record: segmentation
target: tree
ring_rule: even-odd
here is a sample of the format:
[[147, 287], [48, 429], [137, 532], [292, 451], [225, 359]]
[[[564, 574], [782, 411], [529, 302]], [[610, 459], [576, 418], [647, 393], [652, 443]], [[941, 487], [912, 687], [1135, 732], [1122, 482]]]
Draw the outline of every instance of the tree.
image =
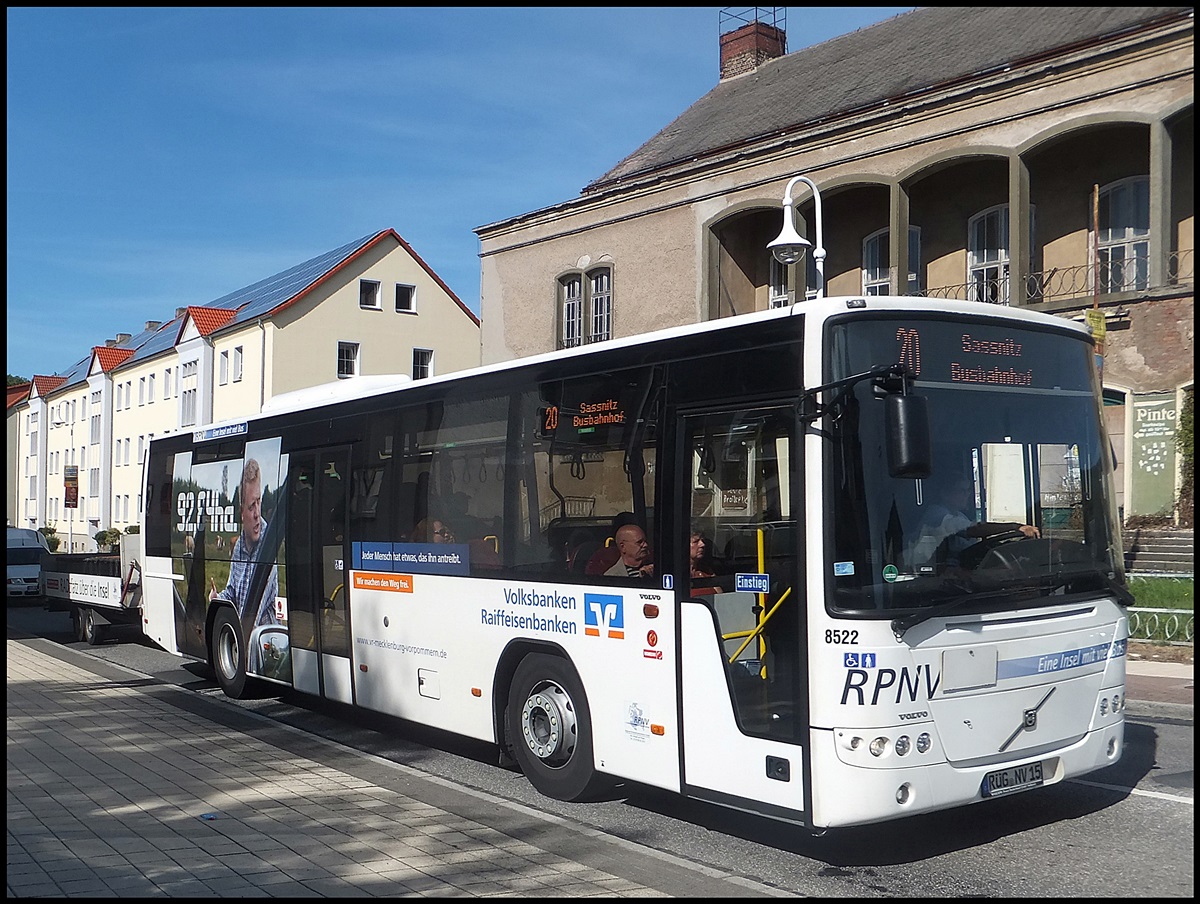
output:
[[1178, 521], [1181, 527], [1192, 527], [1194, 523], [1194, 387], [1185, 391], [1183, 404], [1180, 412], [1176, 436], [1176, 444], [1180, 457], [1181, 485], [1177, 505]]
[[11, 387], [12, 386], [30, 382], [30, 381], [22, 377], [11, 375], [13, 374], [7, 374], [7, 386]]

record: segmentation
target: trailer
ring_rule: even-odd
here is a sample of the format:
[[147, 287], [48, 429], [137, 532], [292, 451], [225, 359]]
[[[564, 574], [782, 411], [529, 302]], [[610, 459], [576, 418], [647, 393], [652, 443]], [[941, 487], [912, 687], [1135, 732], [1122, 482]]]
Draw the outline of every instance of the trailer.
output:
[[122, 534], [119, 552], [104, 553], [62, 554], [43, 553], [42, 564], [47, 610], [70, 612], [76, 638], [93, 645], [101, 643], [111, 626], [142, 626], [141, 594], [140, 534]]

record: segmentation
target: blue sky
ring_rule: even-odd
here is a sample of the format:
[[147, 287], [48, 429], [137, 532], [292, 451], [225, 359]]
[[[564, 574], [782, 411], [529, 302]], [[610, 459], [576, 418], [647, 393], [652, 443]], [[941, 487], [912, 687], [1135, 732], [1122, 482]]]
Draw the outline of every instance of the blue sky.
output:
[[[566, 201], [659, 131], [718, 82], [719, 8], [332, 8], [246, 9], [7, 8], [7, 261], [8, 373], [24, 377], [61, 372], [118, 332], [139, 333], [147, 320], [169, 320], [180, 305], [203, 304], [376, 230], [394, 228], [472, 310], [479, 314], [479, 246], [473, 228]], [[884, 20], [912, 7], [786, 7], [790, 51]]]

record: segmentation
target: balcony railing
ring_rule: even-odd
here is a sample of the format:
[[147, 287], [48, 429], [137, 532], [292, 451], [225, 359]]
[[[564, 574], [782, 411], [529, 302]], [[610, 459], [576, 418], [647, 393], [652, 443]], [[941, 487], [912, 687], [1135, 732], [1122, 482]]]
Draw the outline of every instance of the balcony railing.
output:
[[[1194, 283], [1194, 250], [1171, 252], [1166, 258], [1166, 286], [1151, 286], [1144, 269], [1113, 262], [1101, 270], [1101, 295], [1190, 285]], [[1095, 267], [1087, 263], [1075, 266], [1055, 268], [1029, 274], [1024, 280], [1024, 303], [1032, 303], [1090, 297], [1094, 294]], [[917, 294], [933, 298], [983, 301], [998, 304], [1009, 304], [1009, 277], [1005, 276], [995, 279], [926, 288]]]

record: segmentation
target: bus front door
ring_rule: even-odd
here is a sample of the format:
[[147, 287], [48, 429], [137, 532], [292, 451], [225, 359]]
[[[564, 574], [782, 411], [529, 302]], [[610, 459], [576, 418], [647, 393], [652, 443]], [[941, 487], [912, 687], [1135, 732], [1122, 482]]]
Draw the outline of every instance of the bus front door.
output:
[[288, 510], [287, 569], [289, 636], [293, 666], [293, 682], [296, 689], [348, 704], [354, 702], [349, 640], [346, 538], [350, 481], [348, 448], [292, 452], [288, 472], [289, 506]]
[[680, 614], [684, 785], [689, 795], [728, 803], [732, 800], [771, 801], [790, 812], [805, 811], [802, 740], [807, 716], [803, 645], [805, 593], [799, 566], [802, 517], [795, 411], [791, 404], [686, 415], [680, 422], [677, 496], [686, 502], [674, 536], [680, 568], [675, 583], [682, 588]]

